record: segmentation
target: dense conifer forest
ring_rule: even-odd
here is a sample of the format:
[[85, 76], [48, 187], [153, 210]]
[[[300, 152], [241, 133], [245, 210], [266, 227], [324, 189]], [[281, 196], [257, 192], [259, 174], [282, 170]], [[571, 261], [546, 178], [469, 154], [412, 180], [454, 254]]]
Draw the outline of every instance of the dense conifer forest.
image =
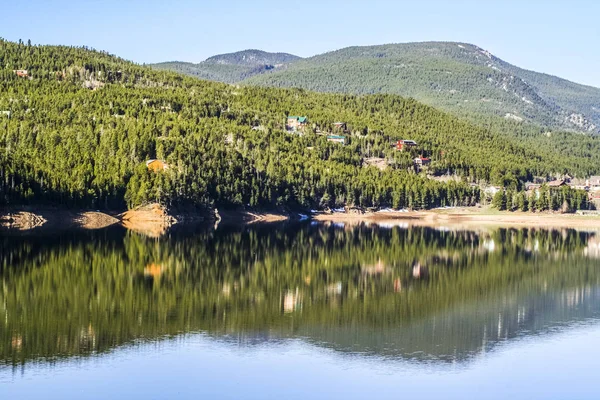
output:
[[[515, 191], [523, 190], [523, 183], [537, 176], [556, 176], [567, 172], [580, 177], [600, 171], [600, 141], [594, 137], [567, 133], [546, 136], [524, 130], [511, 135], [474, 125], [409, 99], [393, 95], [348, 95], [312, 93], [301, 89], [281, 89], [231, 85], [203, 81], [166, 71], [156, 71], [92, 49], [57, 46], [40, 46], [0, 41], [0, 204], [48, 204], [73, 207], [122, 208], [157, 201], [168, 206], [273, 207], [302, 208], [334, 207], [344, 205], [422, 209], [440, 206], [476, 204], [482, 198], [478, 188], [468, 183], [491, 182]], [[427, 178], [426, 172], [414, 170], [413, 157], [430, 157], [429, 175], [459, 175], [462, 181], [441, 182]], [[286, 115], [308, 115], [309, 124], [302, 134], [285, 132]], [[324, 134], [335, 131], [334, 122], [346, 122], [347, 145], [328, 142]], [[415, 139], [420, 147], [404, 152], [395, 151], [392, 145], [398, 139]], [[169, 168], [159, 171], [148, 170], [146, 160], [162, 159]], [[382, 158], [388, 166], [384, 171], [366, 164], [369, 158]], [[26, 70], [26, 76], [19, 76], [15, 70]], [[573, 199], [570, 208], [582, 206]], [[570, 199], [578, 194], [569, 192]]]

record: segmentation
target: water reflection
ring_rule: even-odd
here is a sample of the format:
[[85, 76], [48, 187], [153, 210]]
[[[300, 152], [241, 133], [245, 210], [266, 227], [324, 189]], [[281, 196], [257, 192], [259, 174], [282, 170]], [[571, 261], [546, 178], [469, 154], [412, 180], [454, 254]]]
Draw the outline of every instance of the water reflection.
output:
[[175, 231], [161, 239], [152, 239], [117, 228], [87, 233], [75, 232], [52, 236], [0, 236], [0, 319], [0, 364], [10, 365], [103, 353], [137, 340], [155, 340], [191, 332], [202, 332], [218, 339], [247, 345], [294, 338], [339, 352], [437, 363], [466, 362], [515, 337], [545, 333], [600, 316], [600, 265], [595, 234], [570, 230], [501, 229], [485, 232], [417, 227], [342, 227], [309, 224], [283, 225], [276, 229], [270, 225], [180, 232]]

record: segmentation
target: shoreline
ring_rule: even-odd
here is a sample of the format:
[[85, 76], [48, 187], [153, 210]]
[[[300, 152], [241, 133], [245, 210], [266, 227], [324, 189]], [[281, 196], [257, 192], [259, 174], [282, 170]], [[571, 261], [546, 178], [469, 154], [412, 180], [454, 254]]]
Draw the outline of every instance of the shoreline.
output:
[[479, 226], [494, 227], [520, 227], [543, 228], [571, 228], [575, 229], [592, 228], [600, 230], [600, 216], [582, 216], [574, 214], [564, 214], [499, 211], [482, 208], [468, 207], [460, 208], [402, 212], [398, 211], [382, 212], [369, 212], [361, 214], [347, 213], [335, 213], [331, 214], [321, 213], [312, 216], [312, 220], [324, 222], [357, 224], [361, 222], [379, 224], [394, 224], [403, 223], [418, 226], [434, 226], [449, 225], [453, 227], [475, 227]]
[[[112, 226], [120, 226], [153, 237], [159, 237], [166, 233], [170, 227], [179, 224], [203, 223], [216, 226], [220, 224], [241, 224], [276, 223], [296, 219], [305, 220], [301, 214], [278, 211], [232, 210], [221, 211], [213, 210], [204, 212], [170, 213], [163, 207], [157, 204], [151, 204], [124, 212], [110, 211], [69, 210], [56, 208], [32, 207], [13, 207], [0, 210], [0, 230], [23, 232], [35, 230], [55, 230], [76, 229], [93, 230], [106, 228]], [[397, 225], [463, 228], [486, 227], [518, 227], [592, 229], [600, 230], [600, 216], [584, 216], [573, 214], [539, 213], [498, 211], [488, 208], [463, 207], [457, 208], [416, 211], [383, 211], [359, 213], [345, 212], [326, 213], [322, 212], [312, 214], [308, 219], [313, 221], [357, 225], [364, 223], [369, 224], [392, 226]]]
[[17, 206], [0, 208], [0, 232], [26, 232], [55, 231], [75, 229], [90, 230], [104, 229], [113, 226], [119, 226], [155, 238], [162, 236], [172, 227], [176, 225], [189, 225], [202, 223], [208, 226], [222, 224], [237, 224], [274, 223], [289, 220], [292, 214], [277, 211], [271, 212], [250, 210], [228, 210], [224, 211], [210, 210], [175, 210], [171, 212], [161, 205], [154, 203], [124, 211], [120, 210], [98, 211], [71, 209], [67, 209], [52, 207]]

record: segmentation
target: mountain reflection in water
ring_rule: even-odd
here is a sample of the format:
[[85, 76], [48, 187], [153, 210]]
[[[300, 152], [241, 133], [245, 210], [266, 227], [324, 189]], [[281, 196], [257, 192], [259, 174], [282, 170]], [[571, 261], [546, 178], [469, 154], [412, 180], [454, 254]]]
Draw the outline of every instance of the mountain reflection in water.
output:
[[199, 331], [226, 343], [245, 346], [289, 339], [296, 339], [344, 353], [433, 363], [467, 362], [477, 355], [491, 350], [497, 344], [523, 335], [539, 335], [600, 317], [600, 263], [596, 234], [567, 230], [499, 229], [488, 232], [442, 230], [424, 227], [400, 228], [356, 227], [344, 228], [319, 224], [284, 224], [181, 232], [175, 231], [160, 239], [152, 239], [117, 228], [93, 232], [74, 232], [51, 236], [0, 236], [0, 322], [0, 365], [11, 366], [105, 353], [121, 346]]

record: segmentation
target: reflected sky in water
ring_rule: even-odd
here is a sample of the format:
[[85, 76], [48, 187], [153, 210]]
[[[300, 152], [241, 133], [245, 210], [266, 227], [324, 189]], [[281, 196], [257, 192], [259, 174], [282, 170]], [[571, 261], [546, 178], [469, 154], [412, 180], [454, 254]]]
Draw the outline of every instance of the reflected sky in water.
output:
[[573, 327], [567, 331], [540, 337], [527, 337], [504, 343], [492, 352], [481, 355], [468, 364], [423, 364], [377, 358], [363, 358], [360, 354], [346, 355], [295, 339], [249, 347], [236, 346], [201, 335], [194, 335], [133, 348], [127, 347], [96, 359], [69, 361], [52, 366], [44, 365], [23, 374], [19, 371], [2, 374], [0, 391], [4, 398], [83, 398], [94, 399], [117, 398], [197, 398], [252, 399], [277, 398], [297, 399], [314, 398], [336, 398], [359, 399], [375, 396], [382, 399], [407, 397], [459, 399], [470, 398], [503, 399], [594, 399], [598, 389], [597, 368], [600, 351], [600, 325], [586, 324]]
[[600, 386], [596, 378], [600, 347], [600, 262], [596, 234], [569, 230], [500, 229], [488, 231], [469, 231], [415, 227], [285, 225], [175, 231], [158, 240], [117, 229], [44, 235], [0, 235], [0, 321], [0, 398], [8, 398], [344, 398], [400, 398], [413, 395], [421, 398], [576, 399], [594, 398]]

